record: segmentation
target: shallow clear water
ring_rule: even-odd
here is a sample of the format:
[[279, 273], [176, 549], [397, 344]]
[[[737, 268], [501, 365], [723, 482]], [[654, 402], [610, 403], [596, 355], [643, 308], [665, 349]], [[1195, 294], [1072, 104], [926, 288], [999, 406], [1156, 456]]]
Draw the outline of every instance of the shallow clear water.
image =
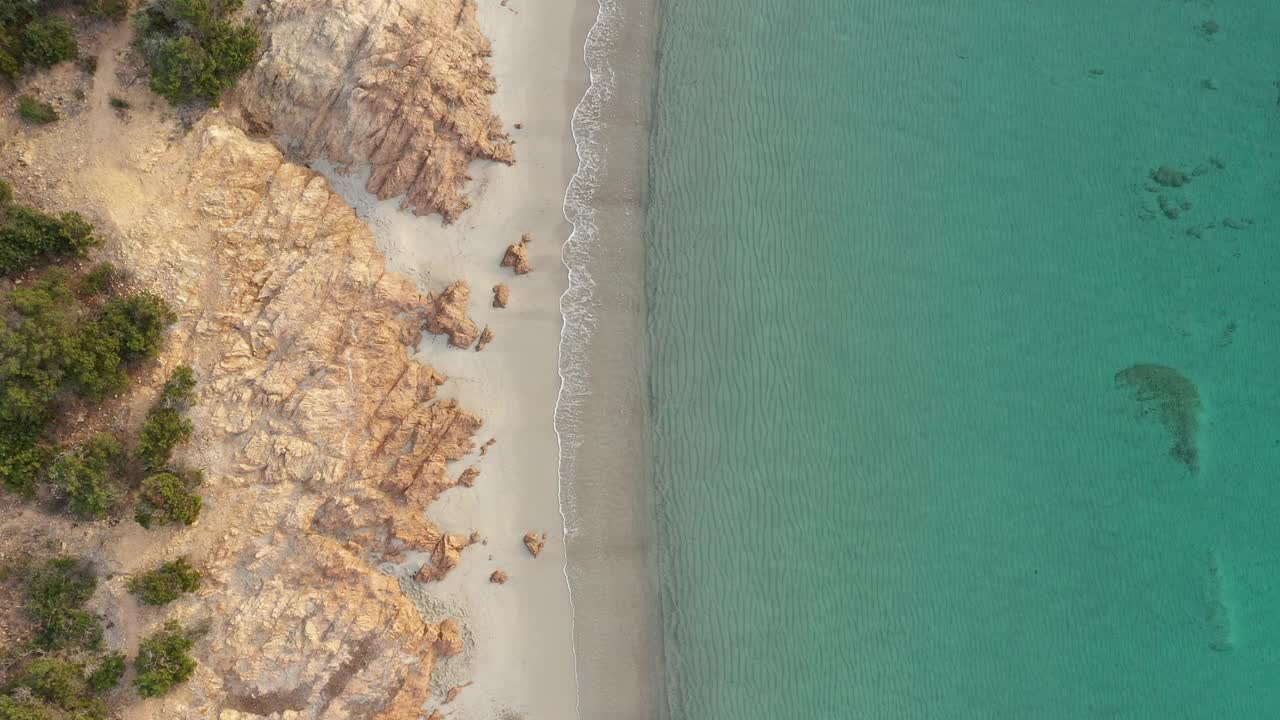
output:
[[[1280, 366], [1275, 359], [1280, 318], [1276, 143], [1280, 130], [1280, 4], [1170, 0], [815, 2], [669, 0], [663, 3], [648, 220], [651, 386], [668, 695], [674, 720], [809, 718], [1263, 718], [1280, 717]], [[1154, 381], [1148, 400], [1116, 375], [1140, 363], [1172, 369], [1130, 372]], [[1186, 173], [1155, 182], [1150, 173], [1163, 165]]]

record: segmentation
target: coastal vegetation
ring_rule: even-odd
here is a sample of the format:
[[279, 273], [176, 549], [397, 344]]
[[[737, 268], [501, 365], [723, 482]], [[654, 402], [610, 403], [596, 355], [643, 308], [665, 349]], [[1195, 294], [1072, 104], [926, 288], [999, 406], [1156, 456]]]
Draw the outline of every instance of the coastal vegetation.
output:
[[74, 646], [97, 648], [101, 642], [102, 630], [98, 617], [82, 609], [97, 587], [96, 576], [88, 564], [75, 558], [63, 556], [48, 560], [31, 572], [26, 585], [23, 608], [25, 613], [38, 627], [33, 645], [42, 650], [54, 651]]
[[87, 16], [115, 20], [123, 19], [128, 11], [128, 0], [76, 0], [72, 2], [40, 2], [36, 0], [0, 0], [0, 76], [14, 81], [27, 68], [47, 68], [79, 56], [79, 50], [74, 31], [62, 9], [69, 8]]
[[179, 366], [165, 385], [156, 404], [151, 408], [141, 429], [137, 454], [148, 469], [160, 468], [167, 464], [175, 447], [190, 438], [194, 425], [181, 414], [194, 402], [194, 377], [190, 367]]
[[80, 293], [75, 276], [63, 268], [49, 268], [24, 287], [16, 287], [0, 298], [0, 309], [7, 320], [0, 328], [0, 481], [10, 490], [30, 498], [41, 479], [51, 481], [72, 511], [84, 517], [101, 517], [112, 494], [106, 484], [106, 474], [119, 469], [119, 443], [100, 437], [61, 453], [48, 444], [47, 434], [63, 406], [76, 400], [93, 404], [128, 386], [128, 369], [157, 353], [164, 328], [175, 318], [172, 312], [160, 298], [145, 294], [96, 297]]
[[228, 18], [243, 5], [242, 0], [157, 0], [136, 15], [136, 44], [148, 64], [151, 73], [150, 88], [176, 106], [201, 99], [215, 105], [221, 96], [252, 63], [259, 44], [258, 33], [248, 21], [237, 24]]
[[[28, 567], [7, 567], [4, 575], [22, 579], [22, 613], [34, 628], [32, 639], [20, 646], [0, 649], [0, 720], [104, 720], [111, 715], [104, 696], [118, 686], [127, 669], [126, 655], [104, 648], [102, 619], [85, 609], [98, 584], [92, 565], [82, 559], [61, 555]], [[139, 674], [134, 682], [140, 695], [151, 698], [163, 694], [190, 677], [196, 665], [189, 653], [195, 640], [172, 620], [142, 642], [134, 664]], [[180, 560], [140, 576], [145, 593], [180, 593], [198, 582], [198, 573]]]
[[126, 667], [123, 654], [103, 650], [101, 619], [83, 608], [97, 588], [97, 578], [87, 562], [66, 555], [49, 559], [20, 573], [24, 580], [22, 612], [35, 628], [34, 637], [22, 647], [5, 649], [0, 701], [0, 720], [53, 720], [59, 718], [74, 718], [78, 720], [99, 720], [110, 715], [102, 697], [119, 683]]
[[196, 489], [202, 480], [198, 471], [186, 471], [181, 475], [170, 472], [156, 473], [143, 480], [134, 519], [145, 528], [149, 529], [156, 525], [180, 524], [191, 525], [197, 519], [202, 507], [202, 499]]
[[177, 685], [187, 680], [195, 670], [196, 662], [189, 654], [195, 640], [177, 621], [169, 621], [159, 631], [142, 640], [134, 664], [137, 675], [134, 682], [140, 696], [151, 698], [165, 695]]
[[158, 606], [167, 604], [187, 593], [193, 592], [199, 588], [201, 580], [201, 573], [187, 563], [185, 559], [180, 558], [162, 565], [155, 569], [130, 578], [127, 589], [147, 605]]
[[[170, 466], [174, 448], [190, 438], [194, 426], [183, 414], [195, 403], [195, 375], [189, 366], [175, 368], [140, 428], [134, 453], [128, 453], [126, 440], [110, 433], [98, 433], [61, 448], [50, 437], [64, 411], [75, 405], [92, 406], [129, 387], [129, 371], [159, 353], [165, 330], [177, 317], [161, 298], [146, 293], [118, 294], [119, 271], [104, 262], [78, 274], [59, 266], [32, 271], [29, 282], [0, 295], [0, 313], [6, 320], [0, 327], [0, 485], [29, 500], [44, 492], [54, 505], [85, 521], [111, 518], [132, 494], [136, 498], [135, 519], [145, 527], [168, 524], [192, 524], [203, 505], [197, 490], [202, 478], [198, 470]], [[74, 212], [55, 217], [13, 202], [11, 187], [0, 182], [0, 270], [9, 277], [30, 266], [80, 254], [95, 243], [92, 226]]]
[[118, 440], [107, 434], [98, 434], [81, 444], [61, 454], [48, 470], [48, 480], [56, 488], [63, 499], [68, 510], [80, 518], [93, 520], [106, 518], [116, 499], [115, 478], [120, 474], [124, 452]]
[[0, 179], [0, 277], [6, 277], [37, 264], [41, 264], [63, 257], [81, 255], [98, 242], [91, 226], [79, 213], [66, 212], [56, 216], [12, 201], [12, 188]]
[[[195, 402], [196, 377], [190, 366], [178, 366], [169, 376], [134, 438], [125, 428], [105, 425], [91, 411], [101, 403], [129, 389], [134, 371], [159, 354], [168, 327], [177, 317], [159, 296], [126, 290], [123, 274], [110, 263], [86, 264], [79, 258], [98, 243], [93, 226], [77, 213], [50, 214], [15, 201], [12, 187], [0, 180], [0, 484], [13, 495], [87, 521], [117, 518], [131, 505], [140, 524], [194, 523], [201, 507], [200, 471], [173, 464], [174, 448], [191, 437], [194, 425], [183, 415]], [[12, 605], [4, 630], [15, 641], [0, 648], [0, 720], [104, 720], [113, 716], [106, 699], [127, 674], [128, 658], [104, 646], [104, 620], [87, 608], [99, 585], [91, 562], [67, 554], [36, 562], [23, 550], [0, 566], [0, 589], [22, 600]], [[172, 621], [143, 640], [134, 659], [136, 692], [145, 698], [162, 695], [190, 677], [197, 664], [190, 654], [195, 637]], [[129, 578], [126, 587], [146, 605], [162, 606], [200, 587], [201, 573], [181, 558]], [[90, 431], [80, 431], [67, 419], [74, 415]]]

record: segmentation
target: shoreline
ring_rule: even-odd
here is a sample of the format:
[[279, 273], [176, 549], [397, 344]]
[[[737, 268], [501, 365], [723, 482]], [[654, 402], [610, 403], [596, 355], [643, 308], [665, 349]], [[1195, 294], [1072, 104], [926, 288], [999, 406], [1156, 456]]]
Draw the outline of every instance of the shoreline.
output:
[[[360, 569], [378, 592], [370, 618], [383, 611], [433, 628], [447, 619], [461, 622], [461, 650], [433, 648], [434, 669], [394, 660], [394, 671], [412, 680], [401, 687], [431, 718], [661, 717], [658, 618], [647, 460], [643, 211], [653, 40], [646, 24], [626, 28], [616, 48], [600, 36], [613, 1], [577, 0], [548, 8], [519, 0], [476, 6], [477, 21], [492, 45], [491, 68], [498, 89], [491, 103], [518, 145], [513, 168], [495, 162], [472, 163], [465, 193], [475, 204], [453, 226], [441, 226], [439, 215], [417, 217], [400, 207], [403, 197], [380, 201], [365, 190], [370, 171], [339, 173], [326, 160], [307, 163], [281, 155], [281, 141], [247, 137], [215, 110], [202, 119], [204, 134], [150, 145], [144, 156], [130, 150], [173, 122], [172, 114], [139, 89], [131, 93], [109, 72], [88, 82], [97, 115], [85, 118], [95, 137], [114, 128], [121, 117], [106, 103], [109, 91], [129, 96], [136, 103], [124, 131], [132, 141], [113, 147], [114, 153], [54, 152], [61, 168], [76, 168], [86, 157], [96, 158], [65, 195], [102, 209], [115, 236], [113, 252], [160, 280], [180, 255], [171, 247], [211, 251], [227, 238], [261, 229], [251, 223], [193, 235], [169, 247], [165, 256], [144, 256], [158, 219], [174, 243], [173, 229], [201, 227], [202, 213], [276, 211], [276, 200], [301, 214], [266, 216], [289, 226], [281, 238], [266, 232], [251, 236], [256, 243], [289, 240], [295, 219], [298, 233], [351, 230], [346, 240], [376, 259], [368, 302], [382, 301], [382, 271], [404, 275], [410, 282], [397, 285], [411, 304], [417, 292], [439, 292], [455, 280], [472, 288], [466, 312], [497, 335], [483, 353], [470, 353], [429, 334], [408, 353], [450, 378], [434, 397], [418, 397], [414, 410], [453, 400], [485, 421], [475, 437], [477, 450], [457, 460], [461, 450], [430, 470], [449, 488], [415, 517], [425, 516], [436, 531], [484, 540], [462, 551], [462, 562], [439, 581], [420, 584], [409, 570], [434, 561], [428, 547], [389, 554], [398, 560]], [[576, 123], [598, 88], [589, 35], [600, 40], [631, 75], [612, 85], [598, 116], [610, 130], [600, 135], [580, 134]], [[414, 318], [399, 312], [352, 314], [334, 346], [369, 348], [368, 326], [379, 320], [414, 323]], [[587, 226], [568, 208], [575, 187], [605, 199], [603, 208], [589, 211], [610, 231], [604, 241], [583, 243]], [[332, 291], [323, 280], [290, 299], [301, 301], [285, 318], [324, 317]], [[518, 277], [497, 261], [526, 232], [535, 238], [528, 252], [535, 271]], [[250, 180], [234, 175], [247, 157], [313, 191], [299, 197], [287, 182], [257, 184], [272, 173], [264, 170]], [[590, 167], [583, 149], [608, 145], [613, 175], [600, 168], [599, 183], [583, 184]], [[140, 192], [162, 174], [149, 175], [158, 162], [192, 197]], [[208, 545], [240, 536], [206, 520], [190, 536]], [[590, 315], [574, 313], [575, 279], [588, 273], [602, 283], [586, 289]], [[410, 433], [448, 433], [453, 424], [407, 413]], [[402, 331], [378, 348], [377, 358], [405, 358]], [[547, 533], [546, 550], [531, 558], [521, 539], [526, 532]], [[491, 287], [504, 282], [511, 290], [510, 308], [494, 309]], [[72, 113], [61, 126], [29, 134], [36, 145], [78, 122]], [[588, 337], [578, 350], [565, 342], [575, 328], [608, 330]], [[342, 387], [356, 406], [372, 397], [353, 381]], [[566, 426], [568, 412], [578, 407], [577, 427], [591, 427], [590, 438]], [[229, 484], [210, 497], [212, 506], [243, 489]], [[632, 411], [616, 423], [611, 419], [621, 398]], [[257, 499], [242, 503], [246, 512], [267, 512]], [[509, 574], [509, 583], [490, 583], [495, 570]], [[270, 559], [283, 565], [296, 559], [283, 551]], [[204, 175], [184, 175], [197, 157]], [[229, 345], [201, 347], [219, 358]], [[310, 359], [302, 353], [282, 357], [302, 364]], [[563, 96], [546, 92], [562, 78]], [[180, 277], [195, 287], [199, 278], [187, 271]], [[575, 457], [562, 468], [562, 449]], [[409, 634], [414, 642], [427, 642], [422, 632]], [[258, 617], [236, 618], [246, 628]]]
[[644, 221], [648, 187], [648, 151], [656, 60], [657, 0], [628, 3], [624, 9], [616, 0], [599, 0], [597, 15], [582, 52], [593, 82], [574, 112], [573, 129], [580, 165], [565, 193], [564, 214], [575, 227], [562, 252], [571, 285], [560, 300], [564, 319], [560, 356], [561, 393], [556, 408], [556, 430], [561, 442], [561, 483], [568, 532], [569, 576], [574, 609], [574, 642], [578, 663], [580, 718], [667, 718], [662, 661], [662, 627], [658, 597], [655, 512], [649, 449], [647, 330]]
[[[438, 292], [456, 279], [470, 283], [468, 313], [479, 327], [490, 326], [497, 337], [481, 354], [448, 347], [444, 337], [425, 336], [417, 356], [449, 377], [440, 392], [485, 419], [476, 442], [498, 441], [482, 459], [477, 452], [455, 466], [452, 475], [473, 463], [481, 472], [475, 487], [450, 490], [433, 502], [426, 515], [446, 532], [482, 535], [485, 543], [463, 551], [460, 565], [437, 583], [402, 583], [430, 622], [453, 616], [463, 620], [466, 650], [436, 664], [427, 712], [438, 709], [462, 720], [520, 713], [530, 720], [615, 717], [660, 717], [660, 641], [647, 444], [643, 216], [653, 53], [649, 25], [611, 10], [612, 1], [581, 0], [553, 7], [512, 2], [478, 6], [477, 19], [493, 47], [494, 109], [517, 142], [515, 166], [472, 162], [467, 192], [474, 204], [454, 225], [442, 225], [439, 215], [415, 216], [400, 207], [401, 198], [379, 201], [364, 189], [368, 170], [339, 175], [328, 162], [312, 163], [368, 224], [387, 259], [387, 268], [412, 278], [422, 291]], [[612, 83], [596, 107], [607, 131], [581, 126], [602, 90], [599, 64], [591, 77], [587, 60], [594, 46], [597, 61], [619, 62], [630, 74], [607, 73]], [[497, 263], [506, 247], [525, 233], [534, 236], [528, 250], [534, 272], [519, 277]], [[548, 533], [546, 548], [535, 560], [520, 542], [526, 532]], [[508, 309], [491, 308], [491, 287], [501, 281], [512, 290]], [[598, 242], [584, 213], [609, 228], [610, 237]], [[638, 410], [617, 423], [611, 418], [619, 401]], [[558, 100], [544, 91], [557, 76], [564, 93]], [[489, 583], [494, 569], [511, 575], [505, 586]], [[448, 690], [473, 683], [446, 705]], [[594, 208], [596, 197], [606, 197], [607, 207]], [[575, 431], [591, 426], [590, 439]], [[607, 173], [606, 162], [624, 172]]]

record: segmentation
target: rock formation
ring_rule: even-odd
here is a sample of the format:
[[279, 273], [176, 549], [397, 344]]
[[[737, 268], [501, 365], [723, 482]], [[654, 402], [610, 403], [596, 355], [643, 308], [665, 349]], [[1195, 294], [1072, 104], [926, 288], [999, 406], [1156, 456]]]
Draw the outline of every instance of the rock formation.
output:
[[489, 579], [492, 584], [504, 584], [508, 581], [509, 577], [507, 573], [501, 570], [494, 570], [491, 574]]
[[450, 345], [464, 349], [470, 347], [477, 339], [477, 325], [465, 314], [470, 295], [470, 289], [467, 283], [459, 281], [453, 283], [431, 300], [432, 309], [426, 320], [425, 328], [428, 333], [448, 335]]
[[460, 625], [455, 620], [447, 619], [440, 624], [435, 635], [434, 645], [437, 653], [442, 657], [452, 657], [461, 653], [464, 648], [464, 642]]
[[540, 536], [534, 532], [528, 532], [523, 539], [523, 543], [531, 555], [536, 558], [544, 548], [547, 535], [545, 533]]
[[453, 534], [442, 534], [432, 549], [430, 560], [422, 566], [416, 574], [414, 579], [420, 582], [430, 582], [438, 580], [459, 564], [461, 557], [461, 551], [470, 545], [480, 541], [477, 534], [469, 537]]
[[[35, 170], [63, 180], [46, 186], [66, 203], [107, 219], [108, 257], [131, 271], [131, 285], [161, 294], [180, 315], [153, 372], [161, 380], [176, 363], [189, 363], [199, 379], [200, 404], [189, 413], [197, 429], [183, 460], [205, 469], [205, 514], [197, 524], [156, 542], [140, 541], [133, 523], [98, 523], [66, 536], [70, 551], [86, 553], [109, 572], [132, 573], [176, 551], [201, 559], [207, 575], [203, 590], [168, 611], [177, 621], [207, 625], [195, 654], [200, 664], [192, 680], [162, 699], [122, 709], [123, 719], [312, 717], [323, 720], [417, 720], [429, 695], [435, 657], [461, 652], [463, 636], [457, 622], [428, 623], [394, 578], [377, 570], [375, 563], [400, 559], [411, 549], [430, 553], [428, 574], [440, 578], [473, 539], [440, 531], [423, 518], [426, 503], [456, 482], [448, 466], [472, 452], [481, 421], [451, 400], [436, 397], [445, 376], [409, 356], [439, 304], [387, 268], [369, 230], [320, 175], [285, 160], [279, 151], [221, 123], [214, 112], [185, 135], [152, 134], [140, 112], [120, 133], [136, 135], [102, 148], [69, 124], [0, 151], [0, 172], [33, 188]], [[121, 619], [118, 602], [107, 618], [114, 646], [134, 644], [155, 617]], [[108, 411], [125, 422], [138, 423], [147, 404], [121, 399]]]
[[527, 258], [527, 245], [531, 243], [533, 239], [527, 234], [523, 234], [519, 243], [508, 246], [500, 263], [500, 267], [511, 267], [516, 274], [526, 274], [532, 271], [533, 267]]
[[480, 469], [473, 467], [465, 469], [459, 478], [458, 483], [467, 487], [474, 487], [480, 474]]
[[324, 157], [342, 167], [370, 167], [367, 189], [382, 199], [405, 195], [405, 203], [419, 214], [439, 213], [450, 223], [471, 204], [461, 193], [469, 162], [477, 158], [514, 163], [513, 145], [491, 109], [490, 97], [497, 89], [487, 60], [492, 48], [477, 24], [473, 0], [261, 0], [255, 20], [262, 33], [263, 56], [242, 80], [232, 102], [238, 105], [248, 125], [270, 129], [293, 157], [304, 162]]
[[480, 335], [475, 347], [475, 351], [478, 352], [484, 349], [495, 337], [495, 334], [487, 325]]
[[510, 288], [504, 283], [499, 283], [493, 287], [493, 292], [494, 296], [492, 305], [496, 308], [506, 308], [508, 304], [510, 296]]

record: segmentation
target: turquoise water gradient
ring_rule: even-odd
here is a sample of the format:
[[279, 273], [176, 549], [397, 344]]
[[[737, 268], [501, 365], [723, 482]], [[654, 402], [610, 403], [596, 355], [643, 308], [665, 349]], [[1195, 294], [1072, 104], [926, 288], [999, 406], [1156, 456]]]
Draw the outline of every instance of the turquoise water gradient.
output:
[[[669, 699], [674, 720], [877, 719], [1280, 718], [1280, 165], [1280, 3], [1164, 0], [1046, 1], [664, 0], [649, 215], [653, 433]], [[1142, 362], [1172, 367], [1199, 389], [1198, 474], [1168, 454], [1173, 441], [1158, 414], [1115, 381], [1115, 373]], [[1182, 187], [1161, 187], [1149, 177], [1161, 165], [1188, 173]]]

